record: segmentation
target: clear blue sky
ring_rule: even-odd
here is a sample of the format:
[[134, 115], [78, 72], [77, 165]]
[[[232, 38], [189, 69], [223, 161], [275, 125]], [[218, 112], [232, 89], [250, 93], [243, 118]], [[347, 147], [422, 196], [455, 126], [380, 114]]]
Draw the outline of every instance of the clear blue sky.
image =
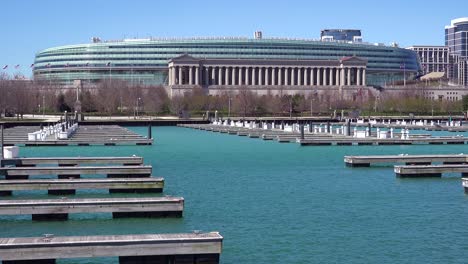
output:
[[332, 0], [315, 1], [309, 0], [232, 0], [228, 1], [216, 0], [177, 1], [171, 0], [3, 0], [0, 6], [1, 29], [0, 66], [9, 65], [8, 73], [16, 72], [13, 66], [20, 64], [20, 71], [27, 76], [31, 75], [29, 67], [33, 62], [35, 53], [45, 48], [69, 44], [89, 43], [91, 37], [96, 36], [106, 39], [118, 39], [133, 37], [149, 37], [232, 36], [252, 36], [255, 30], [263, 30], [263, 37], [280, 37], [319, 38], [320, 30], [324, 28], [354, 28], [362, 30], [364, 41], [386, 43], [397, 42], [403, 47], [420, 44], [429, 45], [444, 45], [444, 26], [450, 24], [450, 20], [459, 17], [468, 17], [468, 0], [453, 0], [445, 2], [429, 0]]

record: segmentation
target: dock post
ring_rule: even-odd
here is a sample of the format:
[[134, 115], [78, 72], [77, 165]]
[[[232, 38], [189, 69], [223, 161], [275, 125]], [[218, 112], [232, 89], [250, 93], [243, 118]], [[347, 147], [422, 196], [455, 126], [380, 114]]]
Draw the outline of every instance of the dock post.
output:
[[331, 132], [330, 122], [328, 120], [327, 123], [327, 129], [326, 127], [327, 131], [326, 132], [330, 134]]
[[281, 124], [281, 130], [284, 130], [284, 121], [282, 121]]
[[148, 123], [148, 139], [152, 139], [152, 128], [151, 123]]
[[372, 132], [371, 128], [371, 124], [369, 121], [368, 126], [368, 135], [366, 136], [370, 137], [371, 135], [371, 130]]
[[0, 159], [0, 167], [3, 167], [4, 151], [4, 125], [2, 125], [4, 124], [0, 125], [1, 133], [0, 146], [1, 150]]
[[346, 131], [345, 135], [348, 136], [350, 136], [351, 132], [351, 124], [349, 120], [348, 120], [346, 124]]
[[301, 139], [303, 140], [305, 138], [304, 135], [304, 126], [305, 125], [301, 124], [298, 126], [300, 127]]

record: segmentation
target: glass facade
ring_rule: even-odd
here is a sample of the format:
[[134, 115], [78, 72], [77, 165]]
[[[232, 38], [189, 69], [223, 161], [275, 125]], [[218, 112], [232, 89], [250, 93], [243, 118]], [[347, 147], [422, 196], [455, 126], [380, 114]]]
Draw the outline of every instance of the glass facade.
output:
[[453, 20], [451, 26], [447, 26], [445, 29], [445, 44], [449, 47], [451, 54], [456, 55], [462, 57], [468, 57], [468, 18], [463, 18], [459, 19]]
[[104, 79], [122, 79], [134, 84], [155, 85], [166, 85], [168, 81], [168, 61], [183, 54], [187, 54], [197, 58], [256, 59], [262, 60], [269, 59], [284, 59], [337, 60], [347, 56], [357, 56], [368, 60], [367, 73], [368, 84], [379, 85], [393, 81], [402, 80], [404, 75], [409, 79], [415, 77], [421, 70], [417, 55], [414, 51], [393, 47], [361, 43], [326, 42], [321, 41], [284, 39], [211, 38], [203, 39], [156, 39], [111, 41], [56, 47], [43, 50], [36, 54], [34, 68], [34, 79], [42, 80], [64, 84], [70, 84], [75, 80], [81, 80], [85, 83], [95, 83]]

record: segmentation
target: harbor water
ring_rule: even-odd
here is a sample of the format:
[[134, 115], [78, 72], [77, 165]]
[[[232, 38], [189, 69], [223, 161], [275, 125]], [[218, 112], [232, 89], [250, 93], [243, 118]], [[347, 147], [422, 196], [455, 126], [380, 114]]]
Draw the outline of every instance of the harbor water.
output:
[[[175, 233], [201, 231], [219, 231], [224, 237], [221, 263], [460, 263], [466, 263], [467, 242], [468, 196], [464, 194], [459, 174], [445, 175], [441, 178], [411, 179], [396, 178], [391, 165], [379, 165], [366, 168], [349, 168], [344, 166], [343, 155], [401, 154], [448, 154], [468, 152], [468, 145], [349, 146], [320, 146], [302, 147], [297, 144], [281, 144], [276, 142], [176, 127], [153, 127], [155, 144], [151, 146], [22, 147], [19, 155], [31, 157], [72, 156], [122, 156], [135, 155], [144, 157], [145, 164], [153, 166], [153, 175], [165, 177], [165, 187], [162, 195], [181, 196], [185, 198], [184, 218], [124, 218], [112, 220], [109, 214], [71, 215], [70, 220], [61, 222], [32, 222], [30, 216], [0, 216], [0, 237], [41, 236], [47, 233], [57, 236], [162, 233]], [[118, 197], [155, 194], [108, 194], [104, 191], [78, 191], [77, 198], [92, 197]], [[117, 258], [61, 260], [57, 263], [117, 263]], [[17, 192], [11, 197], [1, 199], [47, 198], [46, 192]], [[146, 127], [130, 128], [141, 134], [146, 134]]]

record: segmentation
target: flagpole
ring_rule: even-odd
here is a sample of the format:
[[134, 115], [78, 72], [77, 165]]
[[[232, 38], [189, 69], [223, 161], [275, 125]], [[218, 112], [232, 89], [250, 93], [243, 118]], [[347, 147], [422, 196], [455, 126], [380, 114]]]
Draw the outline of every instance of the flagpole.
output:
[[404, 72], [404, 86], [406, 89], [406, 65], [404, 62], [403, 66]]

